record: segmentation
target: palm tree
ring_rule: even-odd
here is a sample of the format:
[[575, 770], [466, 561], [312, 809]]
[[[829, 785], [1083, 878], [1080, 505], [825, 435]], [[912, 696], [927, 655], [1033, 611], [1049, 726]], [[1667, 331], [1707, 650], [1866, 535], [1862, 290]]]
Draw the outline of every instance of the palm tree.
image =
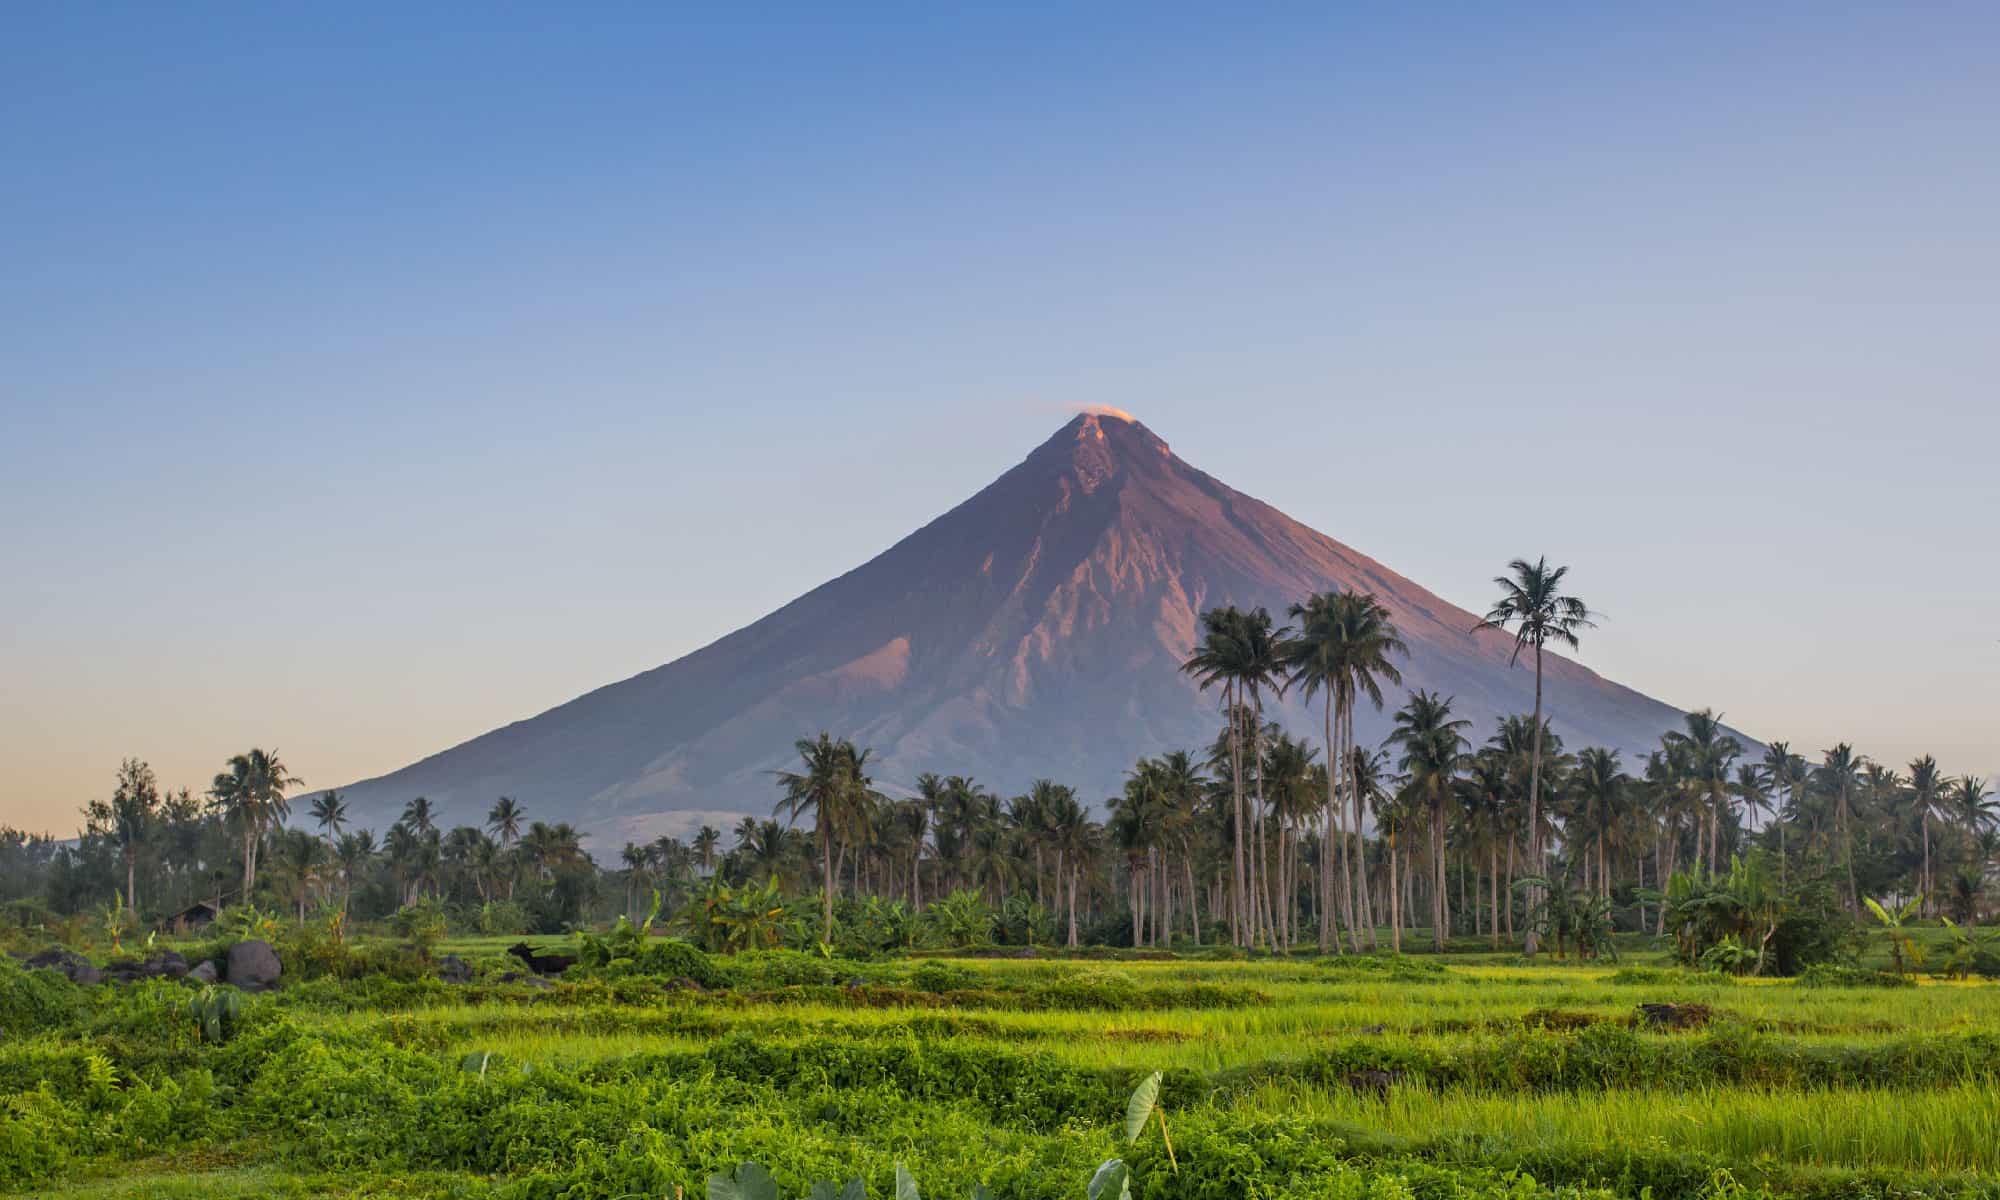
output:
[[93, 832], [108, 833], [118, 848], [126, 874], [125, 907], [137, 916], [136, 885], [136, 865], [142, 848], [151, 839], [161, 803], [161, 797], [154, 772], [148, 764], [135, 758], [127, 758], [121, 762], [110, 802], [93, 801], [87, 806], [86, 815]]
[[782, 771], [777, 773], [784, 795], [774, 811], [785, 814], [792, 823], [809, 811], [814, 817], [815, 835], [821, 853], [824, 885], [822, 900], [822, 940], [830, 945], [832, 934], [832, 900], [836, 877], [833, 859], [833, 843], [836, 827], [845, 821], [856, 794], [867, 789], [867, 781], [861, 774], [868, 752], [858, 751], [846, 738], [836, 740], [824, 731], [815, 739], [799, 739], [794, 745], [805, 769], [796, 772]]
[[1927, 754], [1910, 762], [1909, 792], [1918, 812], [1922, 833], [1922, 880], [1919, 890], [1921, 895], [1927, 898], [1933, 897], [1935, 893], [1931, 864], [1931, 846], [1930, 823], [1933, 815], [1941, 813], [1946, 802], [1948, 782], [1942, 775], [1933, 756]]
[[621, 862], [626, 872], [626, 910], [628, 917], [634, 910], [636, 889], [648, 882], [649, 854], [647, 848], [628, 841], [621, 850]]
[[410, 827], [413, 832], [422, 835], [427, 835], [437, 830], [435, 808], [425, 796], [418, 796], [407, 804], [400, 818], [400, 822]]
[[[1325, 591], [1289, 608], [1289, 616], [1300, 622], [1298, 635], [1287, 640], [1280, 650], [1286, 689], [1303, 684], [1308, 705], [1316, 693], [1325, 691], [1324, 728], [1326, 762], [1353, 768], [1353, 706], [1357, 694], [1366, 694], [1378, 712], [1384, 704], [1381, 681], [1400, 685], [1402, 675], [1389, 659], [1392, 654], [1408, 655], [1409, 649], [1390, 621], [1388, 612], [1371, 593]], [[1340, 838], [1341, 860], [1347, 877], [1341, 898], [1358, 953], [1366, 929], [1366, 943], [1374, 944], [1374, 927], [1365, 877], [1362, 800], [1358, 779], [1349, 778], [1354, 808], [1352, 857], [1345, 834]], [[1327, 771], [1324, 845], [1334, 846], [1339, 806], [1336, 797], [1339, 770]], [[1332, 873], [1322, 864], [1320, 950], [1328, 950], [1332, 923]]]
[[487, 819], [487, 829], [505, 846], [510, 846], [519, 840], [521, 835], [521, 824], [524, 814], [523, 806], [512, 797], [500, 796], [489, 811]]
[[714, 856], [721, 837], [720, 831], [709, 825], [703, 824], [693, 838], [693, 848], [698, 855], [704, 872], [712, 874], [714, 867]]
[[1788, 822], [1785, 810], [1797, 799], [1794, 787], [1794, 755], [1787, 742], [1778, 741], [1768, 744], [1762, 763], [1768, 783], [1774, 794], [1781, 789], [1785, 798], [1773, 805], [1773, 818], [1778, 828], [1780, 883], [1784, 881], [1786, 869], [1786, 829]]
[[1951, 806], [1955, 819], [1970, 833], [1976, 836], [1982, 831], [1994, 828], [2000, 821], [2000, 802], [1992, 799], [1983, 779], [1965, 775], [1954, 787], [1951, 799]]
[[[1741, 742], [1729, 734], [1721, 723], [1721, 716], [1709, 709], [1684, 714], [1685, 731], [1671, 731], [1665, 735], [1666, 743], [1686, 748], [1692, 778], [1700, 785], [1710, 801], [1710, 809], [1703, 819], [1707, 835], [1706, 868], [1712, 872], [1719, 870], [1719, 833], [1728, 790], [1730, 766], [1743, 750]], [[1697, 834], [1697, 860], [1701, 863], [1702, 838]]]
[[1404, 750], [1397, 767], [1409, 776], [1408, 789], [1429, 805], [1431, 815], [1432, 903], [1434, 948], [1441, 953], [1445, 949], [1446, 929], [1445, 811], [1455, 791], [1457, 775], [1468, 743], [1460, 731], [1471, 723], [1451, 718], [1452, 698], [1441, 698], [1421, 688], [1411, 694], [1405, 706], [1396, 712], [1394, 729], [1389, 740]]
[[303, 922], [307, 904], [311, 899], [327, 856], [327, 846], [325, 842], [301, 829], [283, 830], [274, 841], [274, 875], [282, 888], [293, 900], [297, 917]]
[[1059, 888], [1067, 874], [1067, 945], [1074, 947], [1079, 944], [1076, 910], [1078, 884], [1084, 864], [1092, 849], [1093, 826], [1086, 811], [1071, 789], [1064, 787], [1062, 795], [1052, 798], [1048, 817], [1051, 833], [1051, 843], [1055, 853]]
[[1587, 747], [1579, 753], [1577, 770], [1573, 779], [1579, 798], [1585, 803], [1585, 830], [1594, 837], [1599, 896], [1609, 897], [1610, 893], [1606, 848], [1607, 835], [1623, 806], [1625, 788], [1630, 781], [1620, 767], [1618, 751], [1599, 747]]
[[352, 892], [354, 881], [366, 868], [376, 852], [373, 835], [368, 829], [362, 829], [341, 836], [335, 850], [335, 857], [343, 883], [343, 906]]
[[337, 842], [347, 818], [346, 804], [336, 791], [328, 790], [313, 799], [310, 810], [312, 821], [320, 827], [323, 836], [329, 844]]
[[[1513, 629], [1515, 640], [1510, 666], [1517, 662], [1523, 649], [1533, 648], [1535, 664], [1534, 746], [1528, 793], [1529, 854], [1532, 873], [1546, 875], [1540, 832], [1541, 731], [1543, 724], [1543, 649], [1548, 642], [1573, 649], [1579, 648], [1578, 631], [1594, 627], [1593, 615], [1581, 599], [1560, 593], [1567, 566], [1548, 567], [1545, 556], [1532, 565], [1519, 558], [1509, 563], [1510, 576], [1495, 577], [1494, 582], [1502, 588], [1502, 595], [1476, 629]], [[1537, 936], [1531, 925], [1525, 935], [1524, 952], [1531, 957], [1536, 953]], [[1532, 890], [1529, 899], [1532, 907], [1539, 893]]]
[[1848, 884], [1850, 910], [1859, 915], [1860, 903], [1853, 862], [1851, 820], [1851, 798], [1865, 760], [1856, 754], [1849, 743], [1842, 742], [1823, 752], [1823, 761], [1815, 775], [1823, 789], [1832, 795], [1836, 802], [1835, 819], [1841, 837]]
[[284, 792], [304, 782], [291, 774], [277, 751], [254, 749], [230, 759], [226, 771], [215, 776], [210, 791], [216, 805], [237, 825], [242, 842], [243, 876], [241, 898], [247, 904], [254, 886], [258, 847], [266, 830], [289, 816], [289, 805]]
[[[1231, 882], [1231, 938], [1236, 945], [1249, 946], [1255, 937], [1250, 914], [1244, 832], [1247, 822], [1243, 788], [1244, 754], [1237, 700], [1259, 673], [1270, 679], [1269, 664], [1261, 660], [1251, 629], [1254, 617], [1232, 606], [1207, 610], [1202, 615], [1203, 637], [1181, 669], [1195, 676], [1202, 691], [1217, 683], [1221, 686], [1233, 792], [1234, 861]], [[1269, 614], [1263, 614], [1264, 632], [1269, 632]]]

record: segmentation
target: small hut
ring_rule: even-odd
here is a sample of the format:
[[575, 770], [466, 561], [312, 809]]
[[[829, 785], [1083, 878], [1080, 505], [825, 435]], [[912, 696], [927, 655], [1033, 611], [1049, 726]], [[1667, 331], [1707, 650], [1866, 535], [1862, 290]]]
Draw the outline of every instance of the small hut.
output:
[[165, 924], [174, 934], [179, 935], [211, 925], [220, 915], [220, 903], [212, 901], [200, 901], [168, 917]]

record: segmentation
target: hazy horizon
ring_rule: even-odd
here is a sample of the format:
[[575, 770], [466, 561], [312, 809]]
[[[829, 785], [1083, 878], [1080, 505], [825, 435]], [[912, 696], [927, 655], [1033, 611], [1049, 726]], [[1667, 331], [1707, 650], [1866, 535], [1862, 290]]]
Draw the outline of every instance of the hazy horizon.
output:
[[696, 649], [876, 554], [1016, 464], [1083, 403], [1128, 409], [1191, 463], [1477, 612], [1508, 558], [1547, 554], [1606, 618], [1576, 657], [1603, 676], [1812, 755], [1841, 739], [1894, 766], [1932, 752], [1950, 774], [2000, 775], [1996, 714], [2000, 381], [2000, 160], [1990, 150], [2000, 12], [1977, 4], [1908, 11], [1832, 6], [1631, 13], [1206, 15], [1178, 8], [900, 14], [537, 13], [16, 8], [0, 13], [0, 148], [18, 169], [0, 198], [0, 495], [11, 586], [0, 592], [0, 824], [67, 834], [128, 754], [199, 792], [232, 752], [276, 746], [313, 791], [380, 774]]

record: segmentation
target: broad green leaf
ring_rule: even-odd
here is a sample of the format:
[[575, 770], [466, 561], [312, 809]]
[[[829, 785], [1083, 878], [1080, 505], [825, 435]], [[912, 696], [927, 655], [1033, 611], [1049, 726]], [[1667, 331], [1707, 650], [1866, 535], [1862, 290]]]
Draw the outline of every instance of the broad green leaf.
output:
[[819, 1180], [814, 1183], [811, 1190], [809, 1200], [839, 1200], [839, 1190], [836, 1184], [829, 1180]]
[[989, 1189], [982, 1183], [976, 1182], [973, 1187], [971, 1200], [994, 1200], [993, 1196]]
[[840, 1200], [867, 1200], [866, 1182], [859, 1178], [849, 1180], [842, 1193]]
[[1162, 1082], [1162, 1073], [1156, 1070], [1144, 1080], [1131, 1095], [1128, 1104], [1125, 1122], [1125, 1136], [1128, 1143], [1136, 1141], [1154, 1111]]
[[714, 1174], [707, 1179], [707, 1200], [742, 1200], [740, 1192], [735, 1182], [728, 1175]]
[[896, 1200], [920, 1200], [917, 1184], [913, 1177], [903, 1164], [899, 1162], [895, 1164]]
[[736, 1174], [736, 1183], [741, 1200], [779, 1200], [779, 1191], [775, 1181], [766, 1168], [754, 1162], [747, 1162], [740, 1165]]
[[1888, 926], [1895, 924], [1894, 920], [1881, 904], [1872, 898], [1863, 897], [1864, 903], [1883, 925]]
[[1097, 1168], [1087, 1186], [1087, 1200], [1130, 1200], [1129, 1168], [1123, 1160], [1115, 1158], [1106, 1161]]
[[465, 1056], [461, 1063], [461, 1070], [466, 1073], [475, 1074], [482, 1078], [485, 1077], [492, 1055], [489, 1051], [474, 1051]]

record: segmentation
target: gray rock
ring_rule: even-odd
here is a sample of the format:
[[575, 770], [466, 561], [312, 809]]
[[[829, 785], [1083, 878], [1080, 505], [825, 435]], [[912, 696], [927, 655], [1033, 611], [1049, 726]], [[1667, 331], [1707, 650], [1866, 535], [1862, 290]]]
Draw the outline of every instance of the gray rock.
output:
[[218, 981], [219, 975], [215, 963], [211, 960], [204, 960], [189, 970], [186, 977], [191, 981], [207, 984], [213, 984]]
[[186, 977], [190, 971], [189, 965], [183, 956], [173, 950], [163, 950], [148, 956], [143, 965], [142, 970], [145, 977], [178, 979]]
[[59, 948], [52, 948], [28, 958], [23, 965], [30, 969], [48, 969], [58, 971], [75, 984], [97, 984], [103, 980], [103, 973], [87, 959], [76, 953]]
[[439, 963], [437, 973], [439, 978], [447, 983], [464, 984], [471, 982], [474, 973], [469, 965], [456, 955], [446, 955]]
[[224, 976], [229, 983], [247, 992], [261, 992], [276, 986], [282, 973], [282, 965], [273, 947], [268, 942], [260, 940], [248, 940], [231, 945], [227, 953]]
[[131, 959], [118, 959], [108, 962], [102, 969], [104, 980], [111, 983], [130, 983], [144, 977], [144, 967], [139, 961]]

